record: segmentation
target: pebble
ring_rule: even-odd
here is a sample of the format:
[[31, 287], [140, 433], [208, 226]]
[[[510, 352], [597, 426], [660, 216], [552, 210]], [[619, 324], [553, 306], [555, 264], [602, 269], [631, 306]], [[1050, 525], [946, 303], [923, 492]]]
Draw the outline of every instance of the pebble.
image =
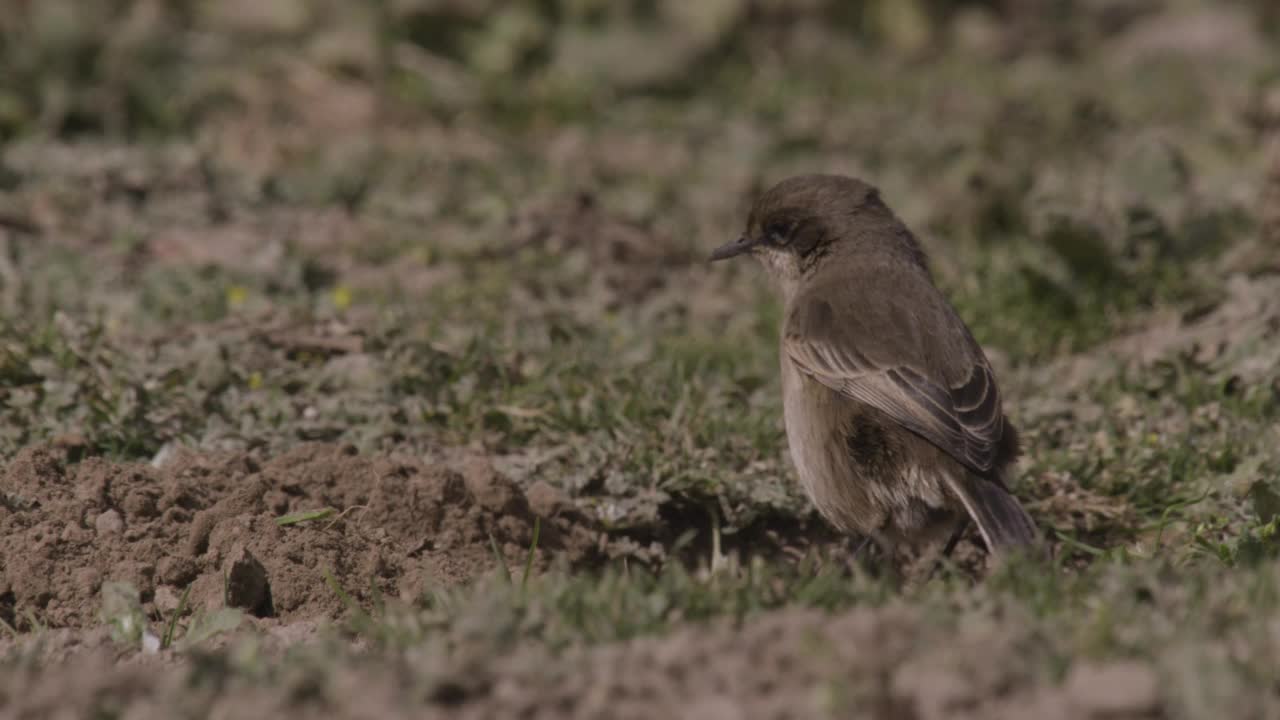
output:
[[96, 517], [94, 524], [95, 528], [99, 534], [111, 534], [120, 533], [124, 527], [123, 519], [117, 511], [113, 509], [108, 509]]

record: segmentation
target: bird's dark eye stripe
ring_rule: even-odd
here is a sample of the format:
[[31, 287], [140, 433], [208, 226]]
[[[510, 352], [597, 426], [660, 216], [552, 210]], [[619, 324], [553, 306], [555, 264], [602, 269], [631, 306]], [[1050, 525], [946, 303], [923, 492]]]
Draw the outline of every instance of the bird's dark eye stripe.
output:
[[766, 225], [765, 230], [766, 237], [769, 242], [776, 244], [786, 244], [790, 237], [790, 231], [793, 226], [791, 223], [786, 223], [780, 222], [772, 222]]

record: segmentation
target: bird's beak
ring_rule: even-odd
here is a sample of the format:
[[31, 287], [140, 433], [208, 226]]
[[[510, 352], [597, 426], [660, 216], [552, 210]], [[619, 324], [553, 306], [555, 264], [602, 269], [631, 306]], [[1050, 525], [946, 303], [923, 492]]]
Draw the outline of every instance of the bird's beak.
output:
[[750, 251], [756, 245], [748, 236], [744, 235], [734, 241], [723, 245], [713, 250], [707, 261], [712, 262], [730, 258]]

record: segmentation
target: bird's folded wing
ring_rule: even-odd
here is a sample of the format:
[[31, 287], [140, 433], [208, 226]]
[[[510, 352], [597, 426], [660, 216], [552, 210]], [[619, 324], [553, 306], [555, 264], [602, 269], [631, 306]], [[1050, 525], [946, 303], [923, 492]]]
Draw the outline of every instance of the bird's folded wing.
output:
[[[987, 360], [958, 317], [943, 305], [918, 317], [890, 311], [880, 313], [854, 312], [828, 300], [800, 297], [787, 320], [782, 349], [803, 372], [829, 388], [884, 412], [899, 424], [926, 439], [971, 469], [984, 474], [992, 468], [1003, 431], [1003, 415], [999, 393]], [[923, 326], [902, 327], [911, 321]]]

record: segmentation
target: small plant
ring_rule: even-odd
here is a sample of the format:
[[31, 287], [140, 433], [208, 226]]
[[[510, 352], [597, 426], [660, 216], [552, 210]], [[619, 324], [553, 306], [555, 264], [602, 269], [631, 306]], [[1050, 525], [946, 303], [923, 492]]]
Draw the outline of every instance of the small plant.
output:
[[140, 647], [145, 652], [156, 652], [162, 648], [161, 639], [150, 631], [148, 622], [142, 608], [139, 592], [132, 584], [112, 581], [103, 584], [101, 590], [102, 603], [101, 618], [110, 627], [113, 640], [119, 643]]
[[191, 585], [188, 585], [181, 596], [177, 606], [171, 615], [164, 634], [161, 641], [161, 649], [169, 649], [173, 644], [177, 627], [178, 620], [185, 612], [187, 608], [187, 604], [191, 590]]
[[233, 632], [239, 628], [243, 622], [244, 616], [243, 612], [236, 608], [225, 607], [206, 612], [200, 612], [195, 614], [177, 645], [178, 648], [185, 651], [200, 646], [218, 635]]
[[336, 514], [336, 510], [332, 508], [327, 507], [319, 509], [295, 512], [276, 518], [276, 524], [282, 527], [316, 521], [331, 517]]

